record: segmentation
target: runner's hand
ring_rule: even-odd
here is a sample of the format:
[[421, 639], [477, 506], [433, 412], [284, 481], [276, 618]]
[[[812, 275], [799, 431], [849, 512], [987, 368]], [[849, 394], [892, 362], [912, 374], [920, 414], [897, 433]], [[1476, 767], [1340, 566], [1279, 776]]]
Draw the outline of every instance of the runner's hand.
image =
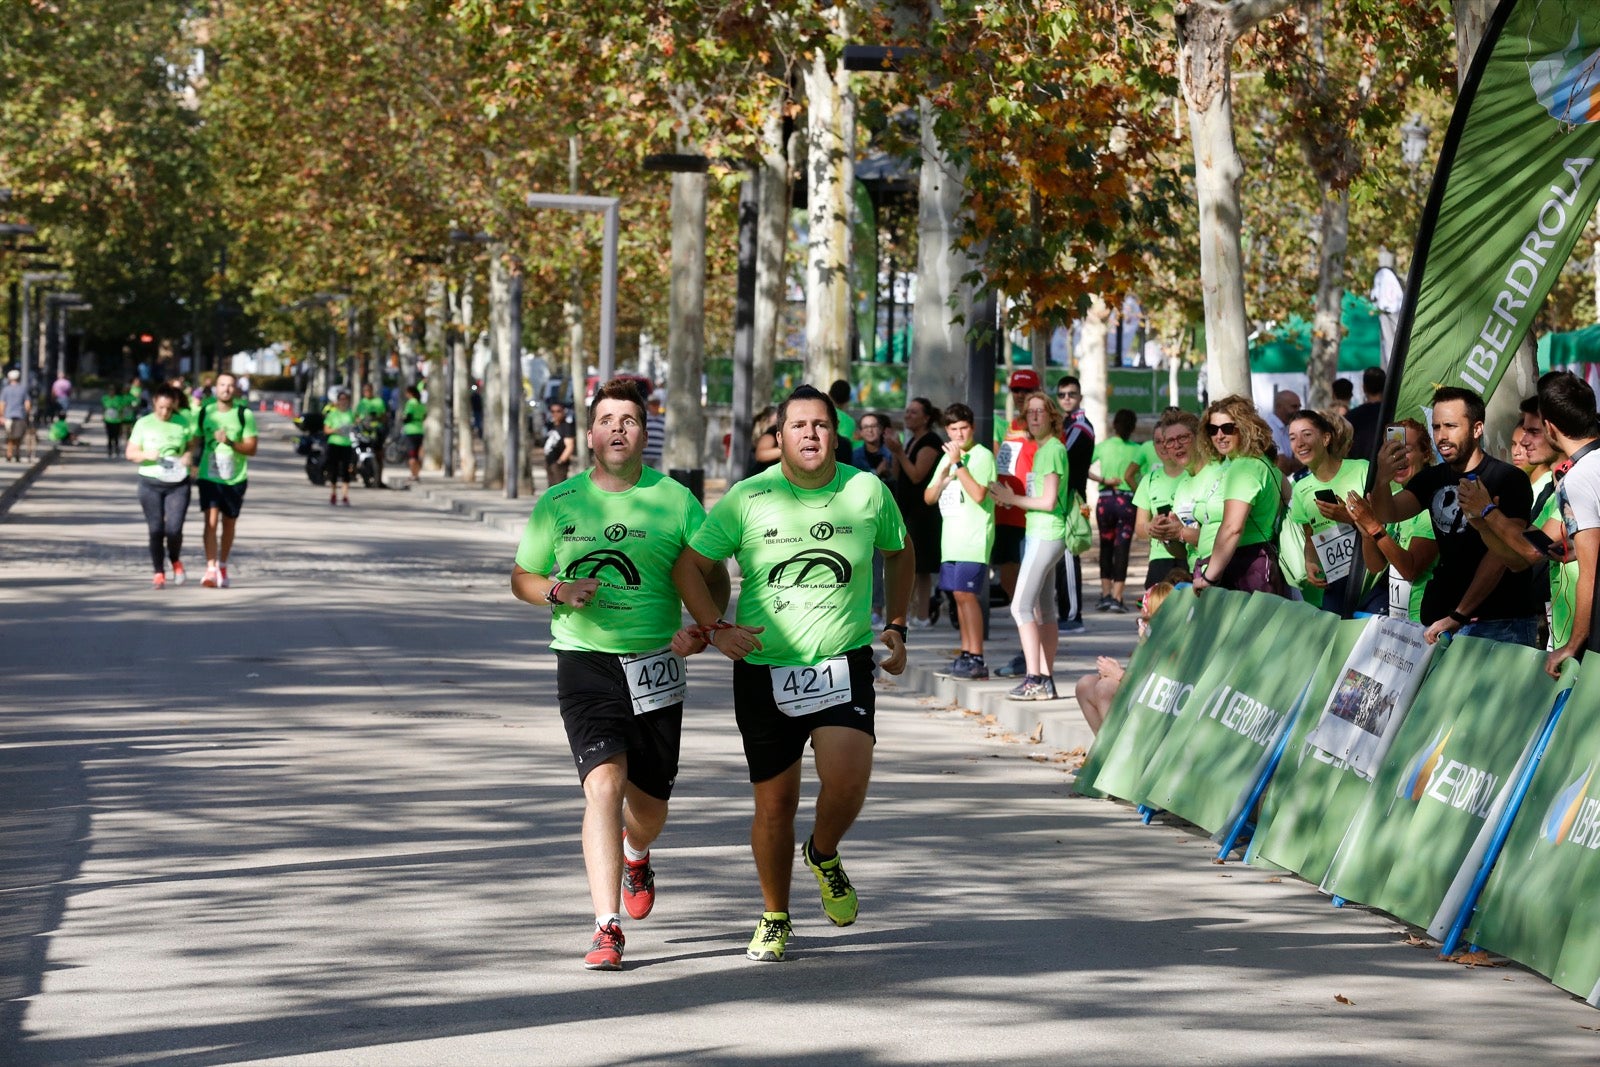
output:
[[905, 640], [896, 630], [884, 630], [880, 636], [885, 646], [889, 651], [889, 655], [880, 661], [880, 665], [888, 674], [897, 675], [902, 673], [906, 665], [907, 657], [907, 650]]
[[750, 652], [761, 649], [763, 645], [756, 635], [764, 631], [764, 627], [759, 626], [753, 627], [737, 625], [717, 630], [712, 635], [711, 644], [731, 660], [743, 660]]
[[705, 650], [709, 643], [702, 634], [699, 626], [686, 626], [678, 631], [674, 636], [671, 643], [672, 651], [680, 656], [687, 657], [697, 654]]
[[577, 609], [581, 609], [591, 602], [600, 584], [600, 580], [596, 578], [588, 578], [565, 582], [561, 591], [561, 601], [564, 605]]
[[1377, 522], [1372, 513], [1369, 502], [1363, 497], [1352, 491], [1347, 494], [1345, 504], [1355, 524], [1369, 537], [1373, 537], [1383, 529], [1383, 525]]

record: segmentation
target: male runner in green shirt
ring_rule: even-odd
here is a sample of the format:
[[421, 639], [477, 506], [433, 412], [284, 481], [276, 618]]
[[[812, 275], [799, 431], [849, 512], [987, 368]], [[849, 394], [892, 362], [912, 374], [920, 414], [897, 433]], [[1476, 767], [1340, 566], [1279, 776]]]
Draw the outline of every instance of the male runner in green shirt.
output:
[[[682, 654], [705, 646], [680, 631], [683, 614], [671, 577], [676, 559], [705, 518], [701, 506], [684, 486], [643, 465], [646, 430], [646, 408], [633, 383], [614, 379], [598, 390], [590, 410], [588, 440], [595, 467], [548, 490], [535, 505], [518, 550], [511, 580], [513, 595], [526, 602], [553, 606], [551, 629], [561, 713], [586, 799], [582, 844], [596, 927], [585, 967], [600, 970], [619, 970], [624, 943], [619, 902], [635, 920], [647, 917], [656, 898], [648, 848], [662, 831], [677, 770], [686, 678]], [[730, 591], [726, 568], [716, 567], [709, 576], [708, 600], [725, 608]]]
[[200, 504], [205, 517], [203, 539], [207, 563], [202, 587], [229, 588], [228, 564], [237, 521], [248, 484], [248, 458], [256, 454], [258, 445], [257, 425], [254, 415], [243, 403], [236, 403], [237, 381], [233, 373], [223, 372], [217, 376], [214, 386], [215, 404], [203, 407], [198, 417], [199, 439], [202, 446], [198, 476]]
[[[847, 926], [857, 918], [857, 898], [836, 851], [865, 800], [872, 762], [875, 703], [871, 595], [873, 549], [884, 553], [886, 595], [883, 669], [898, 675], [905, 667], [905, 620], [914, 574], [914, 557], [898, 507], [884, 483], [873, 474], [835, 461], [837, 414], [831, 398], [803, 384], [778, 407], [780, 464], [732, 486], [681, 555], [672, 573], [685, 606], [720, 652], [734, 661], [734, 706], [755, 796], [752, 845], [765, 906], [746, 957], [766, 961], [781, 961], [791, 932], [789, 905], [803, 751], [808, 740], [813, 748], [819, 785], [814, 828], [803, 849], [804, 860], [819, 881], [824, 912], [834, 925]], [[706, 581], [728, 556], [736, 557], [743, 578], [736, 626], [724, 622]]]

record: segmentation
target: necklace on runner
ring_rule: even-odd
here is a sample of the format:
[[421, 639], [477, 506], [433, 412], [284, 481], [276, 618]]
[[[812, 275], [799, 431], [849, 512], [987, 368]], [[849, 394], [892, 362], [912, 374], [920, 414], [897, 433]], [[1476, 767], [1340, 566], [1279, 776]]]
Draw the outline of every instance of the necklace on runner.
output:
[[828, 484], [833, 490], [827, 501], [819, 505], [809, 504], [799, 496], [795, 489], [794, 483], [786, 477], [783, 479], [788, 486], [792, 497], [802, 506], [810, 510], [828, 510], [842, 485], [842, 480], [837, 466], [835, 474]]

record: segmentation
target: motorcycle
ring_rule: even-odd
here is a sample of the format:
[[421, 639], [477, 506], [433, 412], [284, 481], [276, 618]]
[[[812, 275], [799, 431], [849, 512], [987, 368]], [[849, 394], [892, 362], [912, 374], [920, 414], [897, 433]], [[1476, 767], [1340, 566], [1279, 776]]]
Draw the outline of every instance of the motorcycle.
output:
[[372, 488], [380, 483], [376, 454], [376, 431], [370, 423], [364, 420], [351, 427], [349, 432], [352, 448], [354, 453], [356, 469], [365, 488]]
[[296, 453], [306, 458], [305, 468], [307, 477], [313, 485], [325, 485], [326, 441], [323, 431], [323, 415], [317, 411], [307, 411], [293, 421], [301, 433], [296, 445]]

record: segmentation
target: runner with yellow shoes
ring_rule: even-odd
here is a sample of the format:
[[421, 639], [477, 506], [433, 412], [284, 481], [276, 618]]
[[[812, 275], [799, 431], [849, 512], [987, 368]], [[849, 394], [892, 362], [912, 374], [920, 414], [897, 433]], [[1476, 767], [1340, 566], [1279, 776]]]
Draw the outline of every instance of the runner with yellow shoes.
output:
[[[887, 619], [881, 638], [889, 653], [880, 665], [894, 675], [906, 666], [906, 616], [914, 575], [914, 557], [898, 507], [884, 483], [872, 473], [836, 463], [837, 414], [832, 399], [809, 385], [797, 388], [778, 409], [779, 465], [735, 484], [711, 511], [672, 572], [685, 606], [701, 628], [691, 652], [711, 645], [734, 662], [734, 703], [756, 804], [750, 837], [765, 907], [745, 955], [759, 961], [782, 961], [792, 930], [789, 907], [803, 753], [808, 741], [813, 749], [819, 786], [813, 831], [803, 847], [804, 862], [817, 878], [827, 919], [841, 927], [855, 922], [859, 901], [837, 851], [865, 801], [873, 760], [875, 703], [871, 595], [873, 551], [884, 552]], [[736, 625], [725, 622], [709, 581], [728, 556], [735, 557], [743, 576]]]

